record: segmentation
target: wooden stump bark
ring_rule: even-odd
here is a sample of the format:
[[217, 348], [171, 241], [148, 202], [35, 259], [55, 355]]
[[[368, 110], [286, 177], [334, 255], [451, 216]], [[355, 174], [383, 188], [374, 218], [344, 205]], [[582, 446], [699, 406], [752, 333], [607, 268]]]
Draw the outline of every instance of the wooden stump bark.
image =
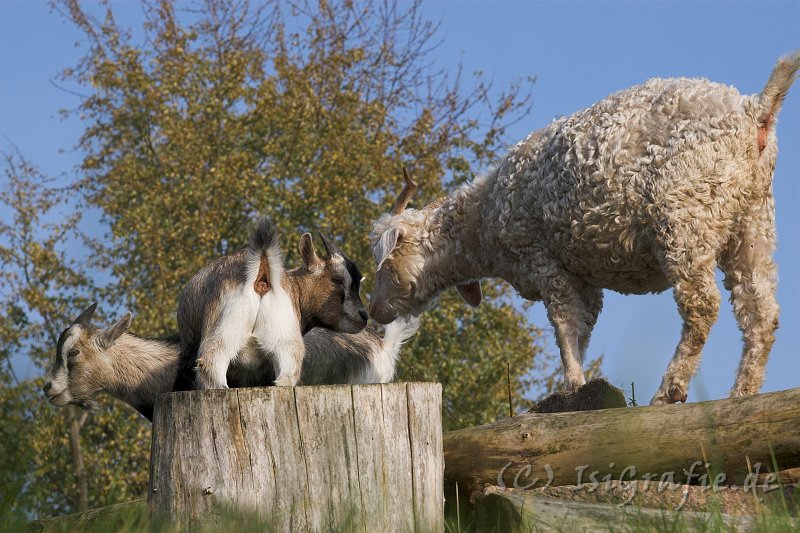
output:
[[253, 513], [268, 528], [280, 531], [356, 530], [363, 531], [443, 531], [443, 468], [441, 414], [441, 385], [432, 383], [305, 387], [274, 387], [181, 392], [162, 395], [155, 406], [148, 504], [151, 512], [167, 516], [183, 527], [218, 520], [223, 526], [226, 512]]

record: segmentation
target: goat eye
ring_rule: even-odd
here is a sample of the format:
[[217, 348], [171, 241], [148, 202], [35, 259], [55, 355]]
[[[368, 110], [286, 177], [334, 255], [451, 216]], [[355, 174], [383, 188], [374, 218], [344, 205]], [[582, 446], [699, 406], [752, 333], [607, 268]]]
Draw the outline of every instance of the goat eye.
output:
[[80, 352], [76, 349], [71, 349], [67, 352], [67, 356], [70, 358], [73, 358], [77, 356], [79, 353]]
[[335, 284], [338, 285], [342, 285], [343, 283], [343, 278], [339, 277], [334, 277], [330, 280]]

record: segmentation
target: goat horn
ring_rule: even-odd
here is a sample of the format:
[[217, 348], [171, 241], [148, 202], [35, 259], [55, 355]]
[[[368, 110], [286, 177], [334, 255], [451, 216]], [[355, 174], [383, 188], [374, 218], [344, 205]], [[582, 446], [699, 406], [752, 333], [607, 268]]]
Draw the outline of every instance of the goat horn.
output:
[[341, 255], [341, 253], [338, 248], [333, 241], [328, 238], [325, 234], [319, 233], [321, 239], [324, 247], [328, 256], [332, 256], [338, 253]]
[[94, 313], [97, 306], [97, 301], [88, 307], [75, 319], [74, 323], [83, 326], [89, 326]]
[[397, 201], [392, 211], [392, 213], [396, 215], [401, 213], [406, 207], [411, 199], [416, 193], [418, 185], [409, 176], [405, 167], [403, 165], [403, 173], [406, 184]]

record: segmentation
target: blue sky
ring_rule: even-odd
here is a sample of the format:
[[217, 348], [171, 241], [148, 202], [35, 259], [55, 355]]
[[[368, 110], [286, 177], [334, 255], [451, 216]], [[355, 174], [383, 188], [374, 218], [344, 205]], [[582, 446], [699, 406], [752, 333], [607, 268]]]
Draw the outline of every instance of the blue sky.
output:
[[[560, 115], [568, 115], [618, 90], [656, 76], [704, 77], [737, 87], [742, 93], [759, 93], [778, 57], [800, 47], [800, 1], [718, 1], [672, 2], [431, 1], [424, 4], [426, 17], [441, 21], [442, 46], [435, 52], [439, 66], [453, 67], [462, 62], [467, 72], [482, 70], [500, 86], [522, 77], [535, 76], [532, 114], [510, 130], [509, 141], [516, 141]], [[52, 176], [71, 171], [79, 158], [68, 150], [75, 145], [83, 128], [77, 119], [61, 120], [57, 110], [76, 106], [76, 98], [51, 84], [60, 69], [73, 64], [83, 51], [73, 45], [81, 36], [56, 13], [51, 13], [45, 2], [0, 0], [0, 139], [3, 144], [15, 143], [23, 154]], [[764, 392], [800, 386], [800, 208], [800, 83], [795, 84], [786, 99], [777, 128], [780, 150], [774, 181], [779, 244], [776, 256], [780, 279], [781, 326], [768, 365]], [[627, 390], [635, 380], [638, 400], [646, 403], [657, 387], [678, 340], [681, 324], [671, 293], [643, 296], [623, 296], [607, 291], [605, 305], [590, 345], [590, 356], [605, 354], [604, 371], [611, 381]], [[722, 286], [723, 304], [689, 394], [691, 400], [725, 397], [732, 384], [741, 351], [741, 338]], [[118, 20], [134, 25], [140, 18], [137, 2], [116, 2]], [[541, 303], [530, 311], [531, 320], [552, 336]]]

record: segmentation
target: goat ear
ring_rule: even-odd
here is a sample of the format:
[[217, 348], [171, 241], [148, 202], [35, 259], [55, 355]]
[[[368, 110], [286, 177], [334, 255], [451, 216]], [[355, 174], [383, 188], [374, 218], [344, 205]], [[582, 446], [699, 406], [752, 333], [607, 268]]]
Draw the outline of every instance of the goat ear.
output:
[[386, 259], [396, 247], [399, 242], [405, 237], [405, 231], [403, 228], [391, 227], [382, 234], [373, 251], [377, 266], [376, 271], [380, 270], [383, 263]]
[[456, 287], [457, 291], [465, 302], [472, 307], [478, 307], [482, 300], [482, 291], [479, 281], [474, 280], [465, 283], [457, 284]]
[[310, 270], [312, 269], [321, 262], [320, 258], [317, 255], [313, 243], [311, 233], [304, 233], [301, 237], [299, 245], [299, 249], [301, 257], [306, 268]]
[[73, 323], [83, 326], [89, 326], [94, 313], [98, 304], [95, 302], [88, 307], [75, 319]]
[[132, 317], [131, 313], [127, 312], [121, 319], [114, 323], [100, 333], [100, 343], [103, 348], [108, 348], [123, 334], [127, 331], [131, 323]]

